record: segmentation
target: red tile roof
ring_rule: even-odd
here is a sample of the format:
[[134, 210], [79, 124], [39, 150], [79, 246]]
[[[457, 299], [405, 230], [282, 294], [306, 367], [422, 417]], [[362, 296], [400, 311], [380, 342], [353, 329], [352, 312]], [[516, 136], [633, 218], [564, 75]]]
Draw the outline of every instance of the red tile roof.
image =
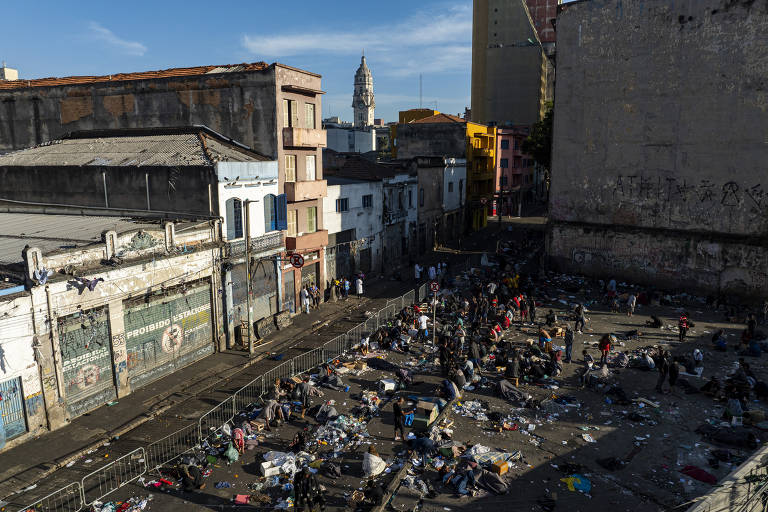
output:
[[269, 65], [264, 62], [223, 65], [219, 66], [213, 65], [140, 72], [128, 73], [100, 76], [83, 76], [55, 77], [27, 80], [22, 79], [11, 81], [0, 81], [0, 90], [33, 87], [42, 87], [66, 85], [73, 85], [103, 82], [127, 81], [175, 77], [244, 71], [258, 71], [266, 69]]
[[466, 123], [466, 120], [454, 115], [440, 113], [435, 115], [413, 121], [411, 122], [415, 124], [418, 123], [428, 124], [429, 123]]

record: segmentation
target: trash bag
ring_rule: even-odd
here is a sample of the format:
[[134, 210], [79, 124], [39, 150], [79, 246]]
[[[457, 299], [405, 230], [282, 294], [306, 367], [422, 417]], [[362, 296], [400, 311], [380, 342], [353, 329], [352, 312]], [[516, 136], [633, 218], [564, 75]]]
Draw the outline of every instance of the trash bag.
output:
[[316, 421], [320, 423], [324, 423], [329, 420], [335, 419], [339, 415], [336, 409], [332, 406], [328, 404], [323, 404], [319, 409], [315, 416]]
[[230, 437], [232, 436], [232, 430], [230, 425], [228, 424], [230, 423], [225, 423], [221, 428], [223, 434]]
[[239, 460], [239, 454], [232, 443], [229, 443], [229, 445], [227, 449], [224, 453], [225, 458], [227, 458], [230, 463], [233, 463]]
[[386, 462], [380, 457], [376, 455], [366, 452], [364, 454], [362, 466], [365, 477], [368, 478], [376, 476], [383, 472], [386, 468]]
[[341, 468], [339, 465], [332, 462], [324, 462], [321, 466], [321, 470], [324, 475], [334, 480], [342, 476]]

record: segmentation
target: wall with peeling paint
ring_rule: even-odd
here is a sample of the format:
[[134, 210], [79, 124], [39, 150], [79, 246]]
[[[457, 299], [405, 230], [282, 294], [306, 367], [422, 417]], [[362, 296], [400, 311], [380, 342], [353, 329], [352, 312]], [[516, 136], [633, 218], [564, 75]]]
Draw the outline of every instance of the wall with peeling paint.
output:
[[260, 153], [275, 157], [277, 152], [276, 128], [275, 67], [271, 66], [263, 70], [167, 78], [109, 82], [63, 86], [22, 88], [0, 91], [0, 153], [32, 146], [44, 142], [60, 138], [67, 133], [80, 130], [187, 126], [201, 124], [249, 146]]
[[[563, 5], [557, 21], [558, 56], [550, 211], [549, 254], [554, 264], [573, 271], [608, 273], [667, 286], [673, 281], [711, 291], [721, 290], [758, 295], [768, 291], [765, 279], [754, 272], [753, 261], [767, 261], [763, 243], [768, 232], [768, 82], [768, 5], [764, 2], [725, 0], [685, 1], [681, 0], [595, 0]], [[740, 258], [744, 250], [755, 257]]]

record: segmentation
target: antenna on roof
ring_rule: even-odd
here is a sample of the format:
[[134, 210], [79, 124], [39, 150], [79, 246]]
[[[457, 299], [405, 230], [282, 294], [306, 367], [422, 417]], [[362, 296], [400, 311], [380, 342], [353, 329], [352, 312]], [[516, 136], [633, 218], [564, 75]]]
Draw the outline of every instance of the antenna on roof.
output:
[[419, 107], [421, 110], [422, 106], [422, 75], [420, 72], [419, 79]]

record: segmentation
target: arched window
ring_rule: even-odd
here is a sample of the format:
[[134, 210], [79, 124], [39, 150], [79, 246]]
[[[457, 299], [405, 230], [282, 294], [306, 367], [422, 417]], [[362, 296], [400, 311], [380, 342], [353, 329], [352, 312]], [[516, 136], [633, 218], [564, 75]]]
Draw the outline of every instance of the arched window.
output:
[[268, 194], [264, 196], [264, 210], [265, 232], [273, 231], [277, 229], [276, 202], [276, 196], [272, 194]]
[[242, 201], [237, 198], [231, 198], [226, 201], [226, 223], [227, 239], [231, 240], [243, 237], [243, 222]]

